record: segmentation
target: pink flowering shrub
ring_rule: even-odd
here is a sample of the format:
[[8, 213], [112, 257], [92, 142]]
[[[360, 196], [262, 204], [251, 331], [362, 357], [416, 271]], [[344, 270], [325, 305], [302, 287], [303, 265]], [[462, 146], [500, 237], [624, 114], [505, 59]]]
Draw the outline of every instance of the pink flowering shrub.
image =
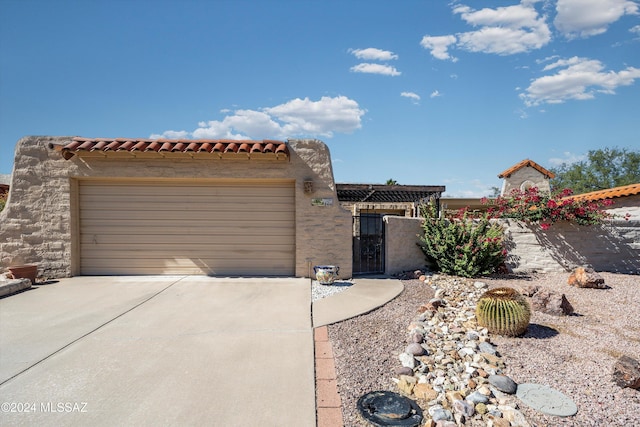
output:
[[499, 197], [493, 200], [483, 199], [483, 204], [489, 205], [488, 213], [491, 218], [512, 218], [531, 223], [539, 223], [542, 229], [547, 229], [554, 223], [560, 221], [567, 221], [582, 225], [596, 225], [613, 216], [603, 209], [614, 204], [610, 199], [592, 201], [577, 200], [571, 197], [574, 191], [567, 189], [550, 196], [539, 192], [537, 187], [533, 187], [525, 191], [513, 190], [508, 197]]

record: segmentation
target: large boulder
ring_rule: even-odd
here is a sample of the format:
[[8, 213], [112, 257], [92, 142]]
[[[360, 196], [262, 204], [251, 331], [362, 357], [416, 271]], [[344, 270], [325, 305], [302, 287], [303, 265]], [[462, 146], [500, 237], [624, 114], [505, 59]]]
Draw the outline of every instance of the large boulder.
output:
[[568, 279], [568, 285], [575, 286], [581, 288], [593, 288], [604, 289], [608, 287], [604, 283], [605, 281], [603, 277], [601, 276], [591, 268], [587, 267], [577, 267], [571, 274]]
[[533, 310], [556, 316], [568, 315], [574, 313], [574, 308], [567, 299], [565, 295], [556, 292], [544, 290], [539, 290], [531, 296], [531, 305]]
[[614, 366], [613, 379], [617, 385], [624, 388], [628, 387], [636, 390], [640, 389], [640, 362], [627, 356], [621, 356], [616, 362]]

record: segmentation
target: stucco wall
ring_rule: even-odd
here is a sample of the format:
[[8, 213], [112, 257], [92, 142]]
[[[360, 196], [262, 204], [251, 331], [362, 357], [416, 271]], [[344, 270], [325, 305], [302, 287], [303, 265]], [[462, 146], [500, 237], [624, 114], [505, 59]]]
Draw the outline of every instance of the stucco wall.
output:
[[[555, 224], [546, 231], [537, 226], [530, 226], [516, 220], [498, 220], [505, 228], [506, 242], [508, 250], [507, 266], [514, 272], [567, 272], [578, 266], [591, 266], [598, 271], [614, 272], [640, 275], [640, 204], [636, 206], [629, 202], [630, 207], [623, 208], [622, 203], [615, 203], [620, 212], [635, 212], [630, 220], [617, 219], [599, 227], [592, 226], [586, 227], [564, 222]], [[426, 263], [424, 255], [417, 245], [419, 241], [417, 235], [422, 235], [421, 218], [384, 217], [386, 246], [385, 272], [389, 275], [424, 267]]]
[[395, 274], [407, 271], [424, 268], [426, 264], [425, 256], [418, 245], [419, 241], [418, 236], [423, 234], [421, 218], [413, 218], [394, 216], [386, 216], [383, 218], [385, 226], [385, 274]]
[[[253, 179], [295, 179], [296, 219], [296, 276], [307, 277], [313, 264], [340, 264], [342, 277], [350, 277], [352, 269], [351, 255], [351, 215], [338, 204], [329, 151], [325, 144], [317, 140], [289, 140], [290, 161], [232, 160], [196, 160], [187, 158], [149, 159], [124, 158], [118, 159], [83, 158], [79, 156], [66, 160], [57, 152], [49, 148], [49, 144], [68, 144], [71, 137], [27, 137], [20, 140], [16, 147], [10, 194], [7, 205], [0, 215], [0, 270], [4, 271], [7, 266], [26, 263], [37, 263], [41, 274], [46, 277], [67, 277], [78, 272], [78, 246], [74, 238], [77, 226], [75, 182], [80, 179], [101, 178], [165, 178], [188, 179], [242, 178]], [[332, 199], [333, 206], [312, 206], [312, 198]], [[304, 180], [314, 181], [314, 191], [309, 194], [304, 192]]]

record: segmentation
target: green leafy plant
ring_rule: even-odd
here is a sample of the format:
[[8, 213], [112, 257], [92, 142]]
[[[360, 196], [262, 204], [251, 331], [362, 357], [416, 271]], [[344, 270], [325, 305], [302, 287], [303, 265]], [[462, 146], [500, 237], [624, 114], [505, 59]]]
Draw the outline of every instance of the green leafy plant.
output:
[[503, 227], [498, 224], [492, 224], [487, 217], [474, 219], [468, 218], [466, 210], [460, 211], [459, 216], [451, 219], [443, 218], [438, 218], [434, 204], [430, 204], [421, 207], [422, 215], [425, 219], [423, 225], [424, 234], [420, 238], [420, 246], [428, 261], [436, 266], [439, 271], [449, 274], [467, 277], [474, 277], [495, 272], [497, 268], [505, 261], [506, 251], [504, 247]]
[[476, 306], [476, 317], [479, 325], [487, 328], [490, 333], [507, 336], [518, 336], [524, 334], [528, 327], [531, 315], [531, 310], [528, 301], [518, 292], [515, 289], [506, 287], [492, 289], [486, 292], [480, 297]]
[[483, 199], [483, 204], [489, 205], [488, 215], [493, 218], [511, 218], [521, 220], [526, 222], [540, 224], [541, 228], [547, 229], [554, 223], [560, 221], [574, 222], [579, 225], [596, 225], [613, 216], [606, 212], [605, 208], [613, 204], [611, 200], [584, 201], [572, 198], [573, 191], [569, 189], [550, 195], [540, 193], [537, 187], [532, 187], [525, 191], [513, 190], [509, 196], [492, 199]]

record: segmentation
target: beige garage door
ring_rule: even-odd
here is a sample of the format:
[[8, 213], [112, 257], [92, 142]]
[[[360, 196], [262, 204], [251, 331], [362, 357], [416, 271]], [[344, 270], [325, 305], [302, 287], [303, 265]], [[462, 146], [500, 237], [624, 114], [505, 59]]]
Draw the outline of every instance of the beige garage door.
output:
[[264, 181], [148, 182], [80, 181], [79, 187], [80, 271], [85, 275], [190, 274], [267, 276], [278, 275], [295, 275], [295, 210], [293, 181]]

